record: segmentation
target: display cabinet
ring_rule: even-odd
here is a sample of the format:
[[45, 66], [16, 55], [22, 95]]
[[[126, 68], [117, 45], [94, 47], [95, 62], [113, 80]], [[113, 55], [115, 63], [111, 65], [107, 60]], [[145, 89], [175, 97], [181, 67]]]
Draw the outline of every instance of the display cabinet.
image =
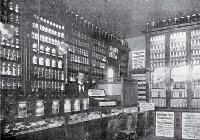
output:
[[[199, 109], [199, 87], [198, 89], [199, 81], [199, 64], [199, 27], [200, 29], [199, 22], [197, 14], [196, 16], [190, 16], [179, 18], [175, 18], [178, 20], [174, 20], [173, 24], [170, 25], [166, 24], [162, 26], [161, 25], [149, 28], [148, 27], [146, 31], [147, 45], [146, 51], [147, 49], [147, 68], [151, 70], [151, 82], [150, 86], [151, 94], [151, 98], [157, 107], [162, 108], [162, 107], [170, 109]], [[188, 20], [182, 20], [186, 18]], [[168, 19], [166, 22], [169, 23]]]
[[149, 72], [145, 69], [135, 69], [131, 71], [131, 78], [136, 79], [138, 82], [138, 103], [145, 102], [149, 102], [149, 95], [150, 97], [149, 92]]

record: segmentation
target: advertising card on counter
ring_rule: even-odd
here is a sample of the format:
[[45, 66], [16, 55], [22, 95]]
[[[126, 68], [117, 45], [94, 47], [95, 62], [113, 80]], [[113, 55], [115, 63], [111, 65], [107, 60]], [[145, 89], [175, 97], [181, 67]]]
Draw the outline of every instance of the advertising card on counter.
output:
[[42, 100], [38, 100], [37, 102], [36, 100], [36, 116], [43, 116], [44, 114], [44, 105]]

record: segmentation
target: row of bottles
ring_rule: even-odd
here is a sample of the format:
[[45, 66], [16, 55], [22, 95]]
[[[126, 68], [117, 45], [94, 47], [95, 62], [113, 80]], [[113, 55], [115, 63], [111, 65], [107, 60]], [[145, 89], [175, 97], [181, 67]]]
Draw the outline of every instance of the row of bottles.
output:
[[[77, 78], [77, 73], [75, 72], [71, 72], [71, 70], [68, 74], [69, 78], [69, 81], [75, 82]], [[88, 74], [85, 74], [85, 80], [87, 84], [89, 82], [89, 78]]]
[[104, 48], [105, 50], [107, 46], [106, 46], [104, 42], [96, 39], [91, 40], [93, 41], [93, 44], [99, 48]]
[[[7, 21], [12, 23], [19, 24], [19, 14], [20, 10], [19, 12], [20, 9], [19, 4], [18, 4], [13, 1], [1, 1], [1, 6], [4, 7], [6, 7], [1, 9], [4, 9], [3, 11], [2, 12], [3, 15], [6, 14]], [[6, 10], [5, 10], [5, 8], [9, 8]], [[5, 11], [9, 10], [8, 12]]]
[[47, 79], [60, 80], [64, 80], [64, 71], [62, 70], [58, 70], [47, 68], [42, 67], [38, 67], [34, 66], [32, 71], [33, 71], [32, 73], [34, 74], [34, 78], [42, 78]]
[[46, 58], [42, 56], [38, 57], [35, 55], [32, 57], [32, 63], [36, 65], [44, 66], [49, 67], [62, 69], [63, 67], [63, 61], [61, 60], [51, 59], [47, 57], [48, 58]]
[[75, 30], [72, 29], [72, 32], [71, 32], [73, 36], [75, 36], [79, 38], [81, 38], [85, 40], [90, 40], [90, 37], [89, 36], [85, 34], [80, 32], [81, 31]]
[[191, 31], [191, 39], [193, 40], [194, 39], [195, 40], [200, 39], [200, 30], [195, 30]]
[[105, 70], [104, 69], [94, 68], [93, 67], [92, 73], [94, 74], [101, 75], [105, 75]]
[[185, 57], [186, 59], [187, 53], [186, 51], [171, 51], [170, 53], [170, 57]]
[[75, 53], [75, 54], [79, 54], [87, 57], [89, 56], [89, 53], [87, 49], [85, 49], [72, 45], [68, 45], [70, 46], [70, 50], [68, 51]]
[[19, 20], [20, 16], [16, 14], [12, 13], [10, 13], [8, 17], [9, 22], [16, 24], [20, 24], [20, 22], [19, 21], [21, 20]]
[[69, 59], [71, 62], [75, 62], [87, 65], [89, 65], [89, 58], [88, 57], [84, 57], [79, 55], [73, 54], [69, 54]]
[[200, 90], [193, 90], [193, 98], [200, 98]]
[[77, 39], [71, 36], [67, 36], [66, 38], [70, 43], [71, 44], [80, 46], [85, 48], [89, 48], [90, 44], [90, 43], [83, 41], [79, 39]]
[[59, 92], [63, 92], [65, 87], [64, 82], [54, 81], [37, 80], [33, 80], [32, 82], [31, 80], [31, 87], [32, 91], [36, 91], [36, 92], [40, 90], [41, 88], [42, 90], [51, 89]]
[[92, 48], [93, 51], [103, 54], [106, 54], [106, 50], [98, 46], [93, 45]]
[[151, 61], [151, 65], [150, 63], [151, 69], [156, 68], [162, 67], [165, 66], [165, 61], [158, 61], [157, 63], [157, 59], [154, 63], [154, 61]]
[[174, 33], [170, 34], [170, 42], [182, 42], [186, 41], [186, 32], [176, 32], [178, 33]]
[[47, 19], [43, 17], [39, 17], [38, 15], [34, 15], [34, 18], [38, 20], [38, 19], [42, 22], [49, 25], [55, 29], [58, 30], [59, 29], [60, 30], [64, 30], [65, 28], [63, 25], [59, 24], [49, 20], [50, 19]]
[[92, 61], [92, 66], [104, 69], [106, 68], [106, 63], [99, 61], [98, 61], [94, 59]]
[[[164, 89], [165, 88], [165, 83], [162, 82], [162, 83], [161, 82], [160, 83], [153, 83], [153, 81], [152, 81], [152, 87], [153, 89], [155, 88], [155, 89]], [[152, 77], [153, 78], [153, 76]], [[154, 80], [152, 79], [152, 80]], [[153, 75], [153, 74], [152, 74]]]
[[173, 99], [174, 98], [187, 98], [187, 91], [183, 91], [179, 90], [181, 91], [172, 91], [171, 95]]
[[150, 53], [150, 58], [153, 59], [164, 59], [165, 57], [165, 53], [152, 53], [151, 55]]
[[90, 66], [89, 65], [85, 65], [78, 63], [69, 63], [68, 68], [71, 70], [78, 71], [82, 71], [88, 73], [90, 69]]
[[[32, 64], [31, 83], [31, 87], [32, 91], [37, 92], [41, 90], [52, 90], [56, 92], [63, 92], [64, 90], [65, 73], [63, 67], [64, 69], [64, 63], [63, 56], [58, 50], [58, 45], [62, 43], [64, 40], [64, 31], [65, 27], [63, 25], [59, 24], [56, 23], [46, 18], [35, 15], [34, 14], [34, 18], [38, 21], [32, 22], [32, 33], [31, 31], [32, 39]], [[36, 28], [38, 31], [34, 32]]]
[[200, 89], [200, 80], [199, 82], [200, 79], [198, 80], [193, 81], [192, 86], [193, 89]]
[[192, 102], [192, 107], [195, 108], [200, 108], [200, 100], [198, 99], [193, 99]]
[[150, 45], [150, 52], [153, 53], [160, 53], [165, 52], [165, 43], [161, 44]]
[[[33, 28], [40, 29], [40, 30], [49, 34], [51, 34], [60, 38], [64, 38], [64, 33], [63, 32], [57, 31], [46, 26], [40, 25], [40, 28], [39, 25], [40, 24], [33, 22], [32, 25]], [[60, 25], [59, 28], [60, 30], [60, 26], [62, 28]], [[64, 26], [63, 27], [64, 29]]]
[[8, 7], [10, 8], [8, 9], [17, 13], [19, 12], [19, 5], [15, 3], [14, 3], [11, 1], [3, 1], [6, 3], [2, 5], [9, 4]]
[[191, 40], [191, 48], [194, 49], [200, 49], [200, 39], [195, 39]]
[[[95, 52], [92, 52], [92, 57], [97, 60], [102, 60], [100, 61], [106, 62], [107, 60], [106, 56]], [[115, 58], [117, 59], [117, 54]], [[110, 53], [109, 56], [110, 58]]]
[[189, 23], [200, 21], [200, 14], [195, 13], [193, 14], [189, 14], [185, 16], [183, 16], [171, 18], [166, 19], [166, 18], [162, 20], [156, 21], [154, 21], [150, 23], [146, 23], [146, 30], [154, 29], [158, 28], [169, 27], [175, 25], [177, 25]]
[[70, 72], [68, 73], [69, 79], [69, 81], [75, 81], [77, 77], [77, 74], [72, 72]]
[[2, 41], [1, 40], [1, 45], [5, 45], [7, 47], [19, 49], [20, 48], [19, 43], [19, 38], [14, 38], [13, 40], [9, 41], [4, 41], [6, 40]]
[[171, 59], [170, 62], [170, 66], [185, 66], [187, 64], [186, 61], [187, 60], [181, 60], [178, 58], [176, 59]]
[[176, 32], [178, 33], [174, 33], [170, 34], [170, 66], [182, 66], [186, 65], [187, 56], [186, 43], [186, 32]]
[[170, 51], [179, 51], [186, 50], [186, 41], [183, 41], [179, 42], [170, 42]]
[[174, 89], [186, 89], [186, 83], [182, 82], [180, 83], [174, 83], [173, 86]]
[[12, 49], [7, 47], [5, 48], [0, 48], [1, 50], [0, 54], [0, 58], [10, 60], [16, 61], [20, 61], [21, 57], [20, 55], [20, 51], [15, 49]]
[[[200, 30], [194, 30], [192, 31], [191, 32], [191, 41], [192, 57], [191, 64], [194, 65], [199, 65], [200, 63]], [[193, 98], [200, 98], [198, 90], [194, 90], [193, 93]], [[194, 89], [198, 89], [198, 82], [196, 82], [194, 88]], [[198, 104], [194, 105], [197, 106], [198, 106]]]
[[[53, 56], [55, 56], [56, 57], [58, 52], [59, 55], [61, 55], [59, 53], [60, 52], [55, 49], [55, 48], [45, 44], [41, 43], [39, 47], [38, 46], [35, 42], [32, 44], [32, 51], [35, 52], [48, 55]], [[62, 56], [59, 56], [60, 57], [62, 58]]]
[[179, 107], [183, 108], [187, 107], [187, 99], [171, 99], [171, 107]]
[[157, 36], [151, 37], [150, 40], [150, 44], [152, 45], [165, 44], [165, 35], [159, 35]]
[[199, 56], [200, 54], [200, 49], [193, 49], [192, 51], [192, 55], [196, 55]]
[[155, 107], [166, 107], [166, 100], [164, 99], [152, 99], [152, 101], [155, 105]]
[[114, 53], [116, 54], [120, 53], [119, 52], [118, 48], [111, 46], [109, 46], [109, 51]]
[[165, 98], [166, 96], [166, 91], [164, 90], [157, 91], [156, 89], [156, 91], [152, 91], [151, 95], [152, 93], [152, 97]]
[[22, 84], [21, 83], [21, 79], [16, 77], [16, 78], [11, 77], [13, 78], [9, 77], [1, 77], [0, 82], [0, 88], [3, 89], [15, 89], [20, 88]]
[[[200, 30], [194, 30], [192, 31], [191, 32], [191, 47], [192, 51], [191, 49], [192, 55], [191, 53], [192, 58], [191, 63], [193, 65], [199, 65], [200, 63]], [[195, 96], [194, 98], [196, 98]]]
[[1, 72], [0, 70], [1, 73], [0, 74], [2, 75], [17, 76], [21, 76], [21, 65], [17, 63], [11, 62], [2, 62], [1, 64], [0, 62], [1, 66]]
[[31, 37], [34, 39], [39, 40], [46, 43], [53, 45], [57, 45], [56, 46], [60, 44], [62, 41], [58, 39], [56, 39], [44, 34], [40, 34], [40, 37], [37, 32], [32, 31], [31, 33]]
[[165, 66], [165, 35], [157, 35], [159, 36], [154, 36], [150, 38], [150, 66], [152, 70], [155, 68]]

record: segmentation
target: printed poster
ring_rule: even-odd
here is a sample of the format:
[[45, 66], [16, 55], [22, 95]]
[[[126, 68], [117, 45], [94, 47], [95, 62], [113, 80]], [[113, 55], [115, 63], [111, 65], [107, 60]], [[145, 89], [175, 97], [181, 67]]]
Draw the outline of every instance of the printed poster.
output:
[[156, 136], [172, 137], [174, 137], [174, 112], [156, 112]]
[[200, 113], [189, 113], [185, 112], [183, 113], [182, 114], [182, 138], [187, 139], [197, 139], [199, 140], [200, 138]]
[[136, 69], [145, 68], [145, 50], [141, 50], [137, 51], [132, 51], [132, 69]]

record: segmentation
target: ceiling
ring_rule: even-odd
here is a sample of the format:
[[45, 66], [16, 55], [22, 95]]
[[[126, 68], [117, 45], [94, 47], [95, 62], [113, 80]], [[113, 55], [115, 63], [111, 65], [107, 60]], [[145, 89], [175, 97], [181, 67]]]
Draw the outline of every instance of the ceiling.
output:
[[145, 29], [146, 22], [166, 18], [190, 14], [194, 12], [200, 13], [200, 0], [65, 0], [67, 7], [72, 10], [78, 13], [90, 21], [116, 35], [118, 35], [125, 39], [142, 35], [141, 31]]

